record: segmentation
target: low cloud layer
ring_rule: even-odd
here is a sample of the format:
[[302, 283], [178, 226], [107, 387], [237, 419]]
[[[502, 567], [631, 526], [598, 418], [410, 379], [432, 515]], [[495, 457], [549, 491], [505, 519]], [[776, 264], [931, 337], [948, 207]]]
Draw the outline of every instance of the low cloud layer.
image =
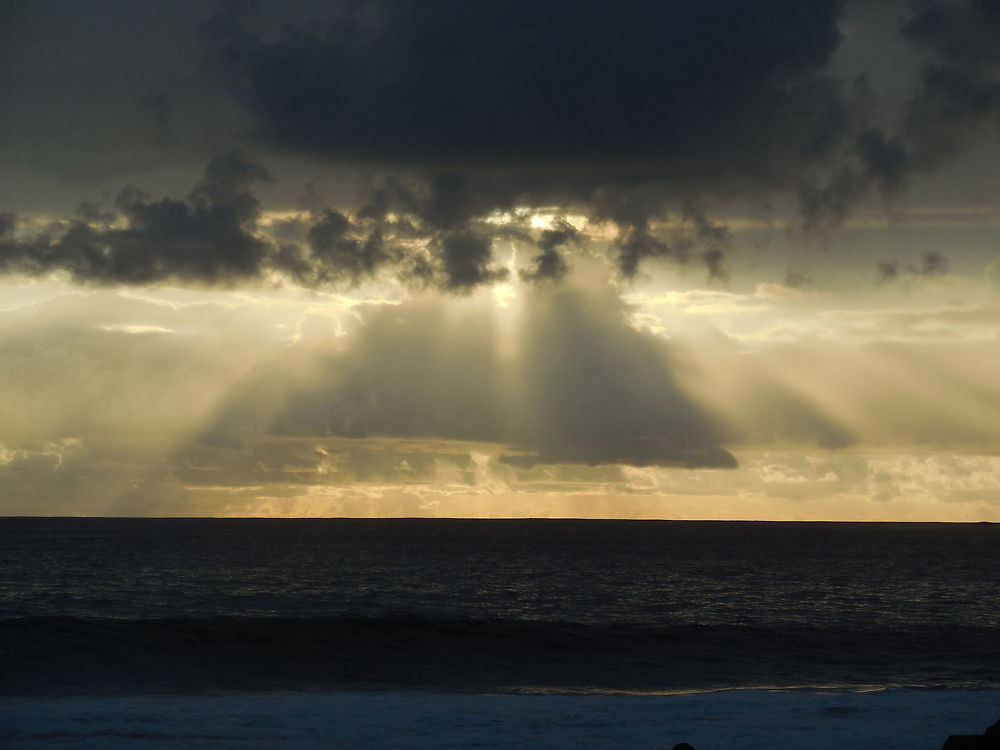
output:
[[126, 188], [117, 195], [114, 212], [108, 213], [84, 204], [81, 217], [67, 223], [53, 225], [28, 238], [14, 237], [15, 222], [12, 216], [0, 228], [0, 271], [27, 276], [44, 276], [61, 271], [77, 283], [143, 285], [167, 281], [223, 285], [258, 277], [271, 249], [255, 232], [262, 209], [251, 188], [255, 183], [272, 179], [264, 168], [232, 153], [215, 158], [206, 169], [204, 177], [184, 201], [167, 198], [155, 200], [136, 188]]
[[[272, 274], [307, 288], [349, 288], [376, 278], [386, 270], [415, 288], [434, 286], [461, 293], [503, 279], [507, 270], [495, 268], [492, 252], [495, 230], [487, 233], [482, 221], [451, 230], [426, 223], [423, 217], [433, 210], [420, 201], [436, 202], [437, 192], [424, 199], [399, 189], [401, 213], [390, 217], [381, 191], [353, 217], [327, 207], [317, 207], [295, 222], [299, 230], [290, 238], [268, 236], [262, 223], [262, 207], [253, 186], [273, 180], [264, 167], [236, 152], [226, 152], [211, 160], [197, 186], [183, 199], [154, 199], [136, 187], [123, 188], [110, 208], [83, 203], [77, 218], [18, 233], [18, 218], [10, 213], [0, 214], [0, 273], [30, 277], [62, 274], [79, 284], [144, 286], [167, 282], [200, 285], [232, 286], [240, 283], [261, 284]], [[516, 235], [531, 242], [530, 233], [521, 230]]]

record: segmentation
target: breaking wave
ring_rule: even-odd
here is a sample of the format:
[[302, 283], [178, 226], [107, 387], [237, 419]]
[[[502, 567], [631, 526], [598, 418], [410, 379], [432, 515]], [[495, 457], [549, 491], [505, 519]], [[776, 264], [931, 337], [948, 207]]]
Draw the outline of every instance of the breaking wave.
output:
[[0, 676], [0, 691], [11, 693], [91, 690], [416, 688], [448, 690], [650, 692], [757, 687], [1000, 687], [1000, 657], [996, 649], [996, 631], [989, 627], [894, 629], [838, 629], [801, 626], [775, 628], [746, 625], [682, 625], [657, 628], [531, 620], [441, 619], [412, 616], [358, 617], [261, 617], [233, 616], [112, 619], [38, 616], [0, 619], [0, 659], [5, 665]]

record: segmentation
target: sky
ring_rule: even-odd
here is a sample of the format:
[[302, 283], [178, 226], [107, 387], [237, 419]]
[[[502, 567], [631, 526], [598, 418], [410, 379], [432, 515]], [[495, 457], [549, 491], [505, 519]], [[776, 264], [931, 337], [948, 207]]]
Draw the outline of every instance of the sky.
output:
[[1000, 4], [990, 0], [708, 0], [503, 0], [341, 0], [261, 1], [1, 0], [0, 22], [0, 515], [575, 517], [800, 520], [1000, 521], [1000, 44]]

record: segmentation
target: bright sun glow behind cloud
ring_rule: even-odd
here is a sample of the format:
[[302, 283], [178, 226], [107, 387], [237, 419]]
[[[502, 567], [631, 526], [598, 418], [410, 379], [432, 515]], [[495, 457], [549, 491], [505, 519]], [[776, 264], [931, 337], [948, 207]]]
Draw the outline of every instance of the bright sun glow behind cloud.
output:
[[[881, 306], [836, 294], [760, 284], [744, 292], [717, 289], [635, 290], [621, 308], [606, 285], [579, 289], [585, 308], [663, 355], [682, 395], [706, 414], [739, 463], [735, 469], [556, 461], [536, 464], [517, 458], [538, 449], [503, 440], [502, 424], [553, 399], [577, 398], [570, 390], [538, 391], [537, 348], [526, 336], [544, 322], [538, 306], [550, 292], [519, 280], [517, 251], [506, 258], [509, 277], [468, 298], [390, 298], [385, 290], [351, 296], [288, 289], [76, 291], [56, 283], [8, 287], [9, 307], [0, 314], [0, 397], [0, 481], [8, 512], [185, 515], [539, 516], [887, 520], [995, 520], [1000, 518], [1000, 396], [992, 374], [1000, 369], [995, 348], [1000, 319], [987, 285], [955, 279], [966, 299], [957, 304], [953, 290], [929, 287]], [[579, 340], [578, 366], [586, 367], [588, 349], [603, 346], [599, 326]], [[361, 399], [366, 408], [337, 423], [325, 416]], [[601, 391], [582, 391], [576, 411], [590, 411]], [[624, 386], [610, 369], [607, 393]]]

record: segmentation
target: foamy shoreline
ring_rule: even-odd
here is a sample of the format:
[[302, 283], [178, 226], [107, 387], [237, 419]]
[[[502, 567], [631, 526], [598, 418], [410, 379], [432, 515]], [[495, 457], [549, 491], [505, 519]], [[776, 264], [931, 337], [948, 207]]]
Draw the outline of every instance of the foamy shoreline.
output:
[[71, 747], [113, 750], [128, 748], [182, 748], [192, 750], [223, 748], [393, 748], [419, 750], [427, 748], [497, 748], [661, 750], [684, 740], [700, 750], [743, 750], [802, 747], [818, 750], [851, 747], [874, 750], [938, 750], [950, 733], [978, 733], [1000, 717], [1000, 690], [891, 689], [865, 692], [826, 690], [753, 690], [661, 695], [487, 695], [399, 692], [169, 694], [122, 696], [13, 697], [0, 701], [0, 747], [22, 750]]

